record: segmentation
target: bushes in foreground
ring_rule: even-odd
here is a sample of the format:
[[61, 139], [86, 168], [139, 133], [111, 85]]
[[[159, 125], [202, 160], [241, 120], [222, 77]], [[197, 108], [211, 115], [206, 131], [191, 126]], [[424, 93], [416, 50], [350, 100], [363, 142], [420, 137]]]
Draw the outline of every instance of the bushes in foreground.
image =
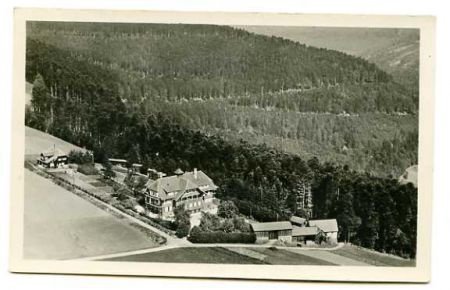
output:
[[209, 232], [205, 232], [201, 231], [198, 227], [194, 227], [191, 231], [188, 240], [193, 243], [246, 243], [248, 244], [255, 243], [256, 239], [256, 235], [253, 233], [226, 233], [221, 231]]
[[93, 164], [92, 164], [86, 163], [88, 164], [83, 164], [79, 165], [77, 170], [81, 173], [87, 175], [94, 175], [98, 174], [98, 170], [95, 168]]
[[93, 163], [93, 156], [92, 154], [88, 152], [84, 152], [77, 150], [71, 150], [69, 153], [68, 157], [69, 163], [84, 164]]
[[152, 218], [147, 216], [148, 219], [155, 223], [159, 225], [161, 227], [157, 227], [159, 228], [162, 227], [167, 230], [167, 229], [171, 231], [176, 231], [177, 229], [177, 225], [175, 222], [167, 220], [164, 220], [160, 218]]

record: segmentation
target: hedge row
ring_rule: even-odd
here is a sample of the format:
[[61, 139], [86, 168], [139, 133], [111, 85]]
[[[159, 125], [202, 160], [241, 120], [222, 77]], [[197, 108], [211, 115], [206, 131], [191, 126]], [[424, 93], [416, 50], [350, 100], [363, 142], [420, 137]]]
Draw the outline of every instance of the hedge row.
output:
[[255, 243], [256, 239], [256, 235], [253, 233], [236, 233], [214, 232], [210, 232], [192, 231], [188, 238], [189, 241], [193, 243], [243, 243], [250, 244]]

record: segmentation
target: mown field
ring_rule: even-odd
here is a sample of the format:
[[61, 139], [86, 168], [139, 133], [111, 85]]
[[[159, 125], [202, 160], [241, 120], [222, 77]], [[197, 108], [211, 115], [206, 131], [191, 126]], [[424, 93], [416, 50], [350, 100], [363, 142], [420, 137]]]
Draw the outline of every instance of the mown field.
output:
[[405, 267], [415, 267], [415, 260], [404, 259], [390, 255], [387, 255], [373, 251], [368, 250], [363, 248], [349, 245], [343, 247], [332, 252], [334, 253], [348, 258], [350, 258], [362, 262], [375, 266]]
[[72, 150], [76, 150], [83, 151], [84, 149], [65, 141], [61, 139], [46, 133], [27, 126], [25, 128], [25, 155], [37, 155], [44, 151], [45, 151], [54, 146], [64, 152], [68, 153]]
[[29, 259], [47, 259], [51, 260], [70, 259], [108, 254], [154, 247], [158, 245], [146, 236], [147, 235], [134, 227], [126, 220], [121, 220], [98, 208], [92, 204], [46, 179], [28, 170], [25, 170], [24, 247], [24, 258]]
[[262, 247], [186, 247], [132, 255], [105, 259], [111, 261], [144, 262], [179, 263], [201, 263], [244, 264], [261, 264], [284, 265], [327, 265], [350, 266], [380, 266], [403, 267], [410, 267], [415, 265], [415, 261], [403, 259], [348, 245], [339, 249], [330, 251], [324, 250], [308, 250], [296, 248], [288, 249], [282, 249]]
[[186, 247], [167, 250], [157, 252], [119, 257], [108, 259], [110, 261], [146, 262], [186, 263], [242, 264], [266, 264], [289, 265], [336, 265], [327, 261], [304, 255], [283, 250], [267, 248], [247, 248], [243, 251], [239, 251], [235, 248], [211, 247]]
[[143, 254], [133, 255], [107, 259], [109, 261], [145, 262], [154, 262], [177, 263], [202, 263], [225, 264], [266, 264], [259, 260], [235, 253], [224, 248], [218, 247], [189, 247], [187, 248], [179, 248]]

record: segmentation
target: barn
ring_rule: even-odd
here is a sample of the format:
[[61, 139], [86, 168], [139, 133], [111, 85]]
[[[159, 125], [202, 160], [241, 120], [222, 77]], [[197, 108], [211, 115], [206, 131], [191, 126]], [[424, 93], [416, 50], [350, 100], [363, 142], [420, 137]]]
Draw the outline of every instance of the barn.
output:
[[309, 227], [300, 227], [294, 226], [292, 232], [292, 241], [295, 242], [301, 242], [305, 243], [308, 241], [315, 241], [317, 235], [322, 232], [315, 226]]
[[257, 241], [278, 240], [282, 241], [291, 242], [292, 238], [292, 228], [293, 230], [292, 224], [288, 221], [282, 221], [280, 222], [273, 222], [255, 223], [251, 224], [252, 231], [256, 234]]

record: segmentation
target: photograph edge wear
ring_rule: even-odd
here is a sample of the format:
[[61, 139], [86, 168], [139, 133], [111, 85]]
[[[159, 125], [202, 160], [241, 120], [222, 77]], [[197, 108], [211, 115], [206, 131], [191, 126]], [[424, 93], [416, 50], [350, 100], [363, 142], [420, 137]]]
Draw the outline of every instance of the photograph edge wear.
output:
[[431, 16], [335, 15], [256, 13], [89, 10], [18, 8], [14, 10], [14, 64], [11, 183], [10, 272], [44, 273], [320, 281], [428, 282], [430, 278], [435, 41], [435, 18]]

